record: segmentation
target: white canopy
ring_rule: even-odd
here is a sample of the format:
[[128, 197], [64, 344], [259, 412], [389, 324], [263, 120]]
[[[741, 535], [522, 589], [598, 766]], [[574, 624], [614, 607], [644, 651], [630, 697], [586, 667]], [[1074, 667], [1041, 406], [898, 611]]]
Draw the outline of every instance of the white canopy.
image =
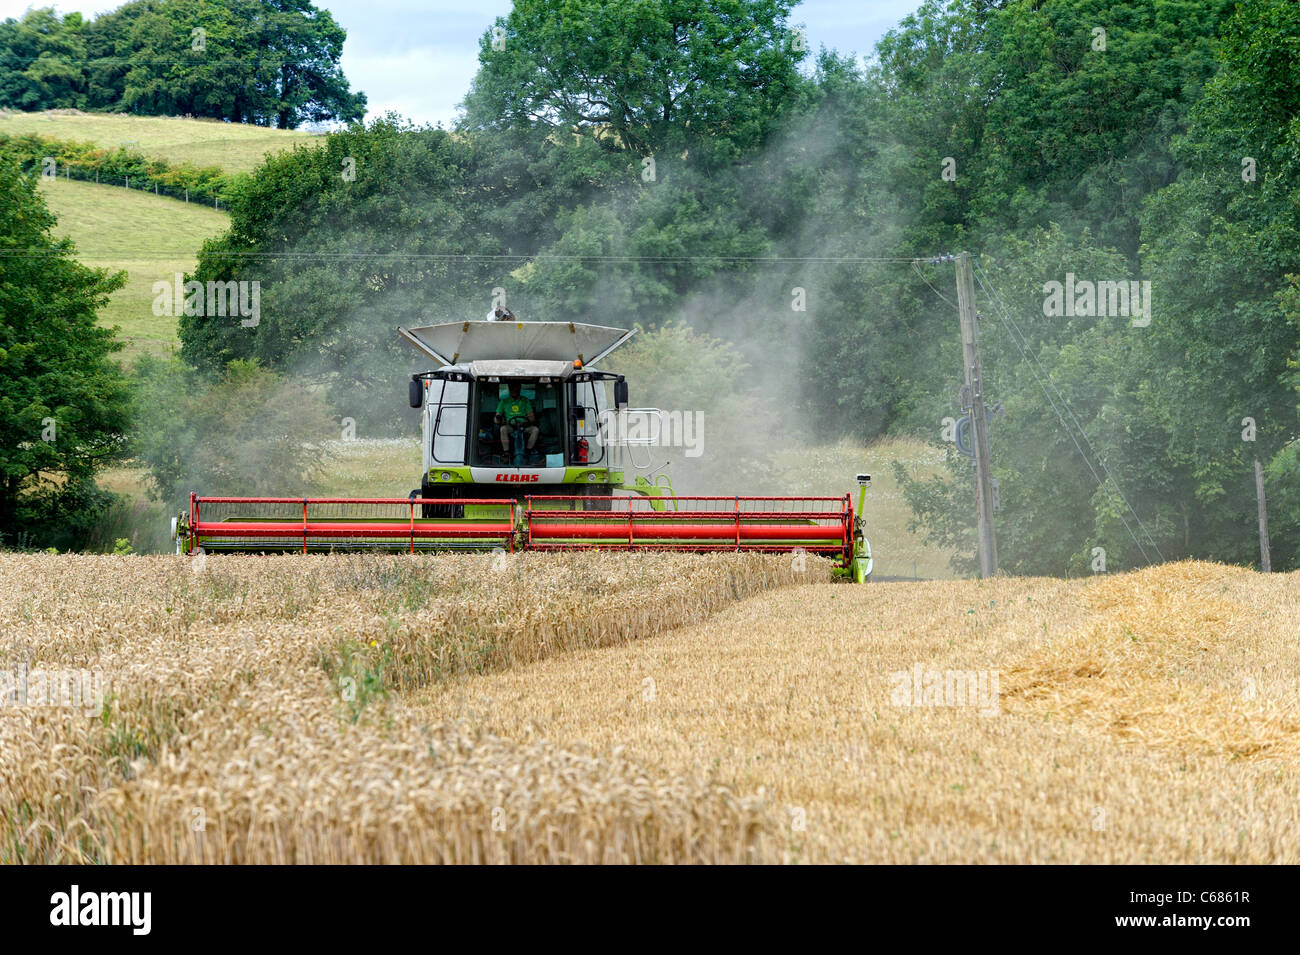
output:
[[462, 321], [398, 330], [412, 345], [445, 364], [492, 360], [539, 360], [571, 362], [577, 358], [586, 366], [599, 360], [629, 339], [635, 330], [566, 322], [508, 322]]

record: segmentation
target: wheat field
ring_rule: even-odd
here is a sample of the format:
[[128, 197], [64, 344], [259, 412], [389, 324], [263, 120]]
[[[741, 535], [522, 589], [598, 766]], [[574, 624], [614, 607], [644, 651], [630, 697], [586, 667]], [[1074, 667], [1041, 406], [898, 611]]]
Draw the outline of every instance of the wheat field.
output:
[[[830, 577], [829, 564], [815, 559], [606, 554], [526, 555], [210, 557], [0, 556], [0, 676], [13, 675], [0, 688], [0, 863], [746, 861], [767, 853], [760, 801], [717, 785], [707, 773], [653, 774], [620, 753], [493, 737], [456, 720], [430, 724], [405, 701], [408, 694], [461, 673], [484, 673], [529, 664], [552, 654], [637, 640], [706, 618], [723, 606], [771, 587]], [[20, 699], [17, 675], [67, 672], [102, 673], [102, 706], [49, 706], [73, 697], [38, 691]]]
[[[516, 738], [582, 742], [598, 750], [615, 747], [661, 773], [706, 767], [738, 793], [763, 797], [779, 828], [777, 861], [917, 863], [1217, 863], [1300, 862], [1300, 573], [1266, 576], [1213, 564], [1185, 563], [1090, 580], [1015, 579], [849, 586], [807, 585], [766, 593], [664, 637], [599, 651], [568, 654], [482, 678], [453, 680], [421, 691], [416, 698], [429, 719], [467, 718], [475, 730]], [[912, 675], [918, 666], [926, 673], [999, 673], [997, 710], [896, 699], [897, 674]]]
[[[1271, 575], [1190, 562], [1086, 580], [1013, 579], [855, 585], [830, 583], [827, 563], [780, 556], [583, 554], [152, 558], [0, 554], [0, 863], [533, 862], [1295, 862], [1300, 860], [1300, 686], [1300, 574]], [[49, 707], [36, 689], [18, 706], [13, 673], [101, 672], [101, 706]]]

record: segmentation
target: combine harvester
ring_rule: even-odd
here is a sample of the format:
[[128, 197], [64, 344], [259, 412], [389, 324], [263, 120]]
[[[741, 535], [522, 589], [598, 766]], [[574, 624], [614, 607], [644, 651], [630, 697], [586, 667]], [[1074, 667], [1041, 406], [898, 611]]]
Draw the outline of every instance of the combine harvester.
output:
[[467, 321], [397, 331], [439, 367], [411, 376], [410, 407], [422, 409], [423, 463], [421, 486], [406, 498], [240, 498], [191, 496], [189, 512], [172, 521], [179, 553], [372, 550], [421, 551], [561, 550], [587, 548], [630, 550], [804, 552], [833, 558], [842, 574], [859, 583], [869, 579], [873, 563], [860, 515], [870, 475], [860, 474], [857, 512], [850, 497], [675, 496], [666, 473], [653, 468], [650, 447], [658, 443], [664, 417], [659, 409], [629, 409], [627, 381], [593, 366], [631, 338], [635, 330], [562, 322]]

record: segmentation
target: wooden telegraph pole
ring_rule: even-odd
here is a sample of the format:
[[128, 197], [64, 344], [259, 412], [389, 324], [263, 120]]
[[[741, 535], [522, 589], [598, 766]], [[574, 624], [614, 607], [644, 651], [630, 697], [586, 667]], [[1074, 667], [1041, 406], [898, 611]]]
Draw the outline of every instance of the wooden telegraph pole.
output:
[[964, 378], [971, 401], [971, 429], [975, 484], [979, 573], [983, 579], [997, 574], [997, 556], [993, 517], [993, 501], [987, 421], [978, 348], [978, 333], [973, 272], [969, 253], [963, 252], [956, 256], [956, 281], [964, 365]]
[[1263, 468], [1260, 460], [1256, 457], [1254, 462], [1257, 496], [1259, 532], [1261, 559], [1261, 571], [1267, 573], [1271, 572], [1271, 559], [1267, 523], [1266, 501], [1265, 496]]

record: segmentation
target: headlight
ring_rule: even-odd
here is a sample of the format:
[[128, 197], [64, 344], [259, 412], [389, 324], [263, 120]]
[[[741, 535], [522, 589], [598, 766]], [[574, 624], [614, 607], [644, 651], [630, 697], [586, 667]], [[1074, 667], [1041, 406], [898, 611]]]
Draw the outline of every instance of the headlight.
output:
[[452, 480], [452, 473], [444, 471], [441, 475], [441, 480], [444, 481], [448, 481], [448, 482]]

